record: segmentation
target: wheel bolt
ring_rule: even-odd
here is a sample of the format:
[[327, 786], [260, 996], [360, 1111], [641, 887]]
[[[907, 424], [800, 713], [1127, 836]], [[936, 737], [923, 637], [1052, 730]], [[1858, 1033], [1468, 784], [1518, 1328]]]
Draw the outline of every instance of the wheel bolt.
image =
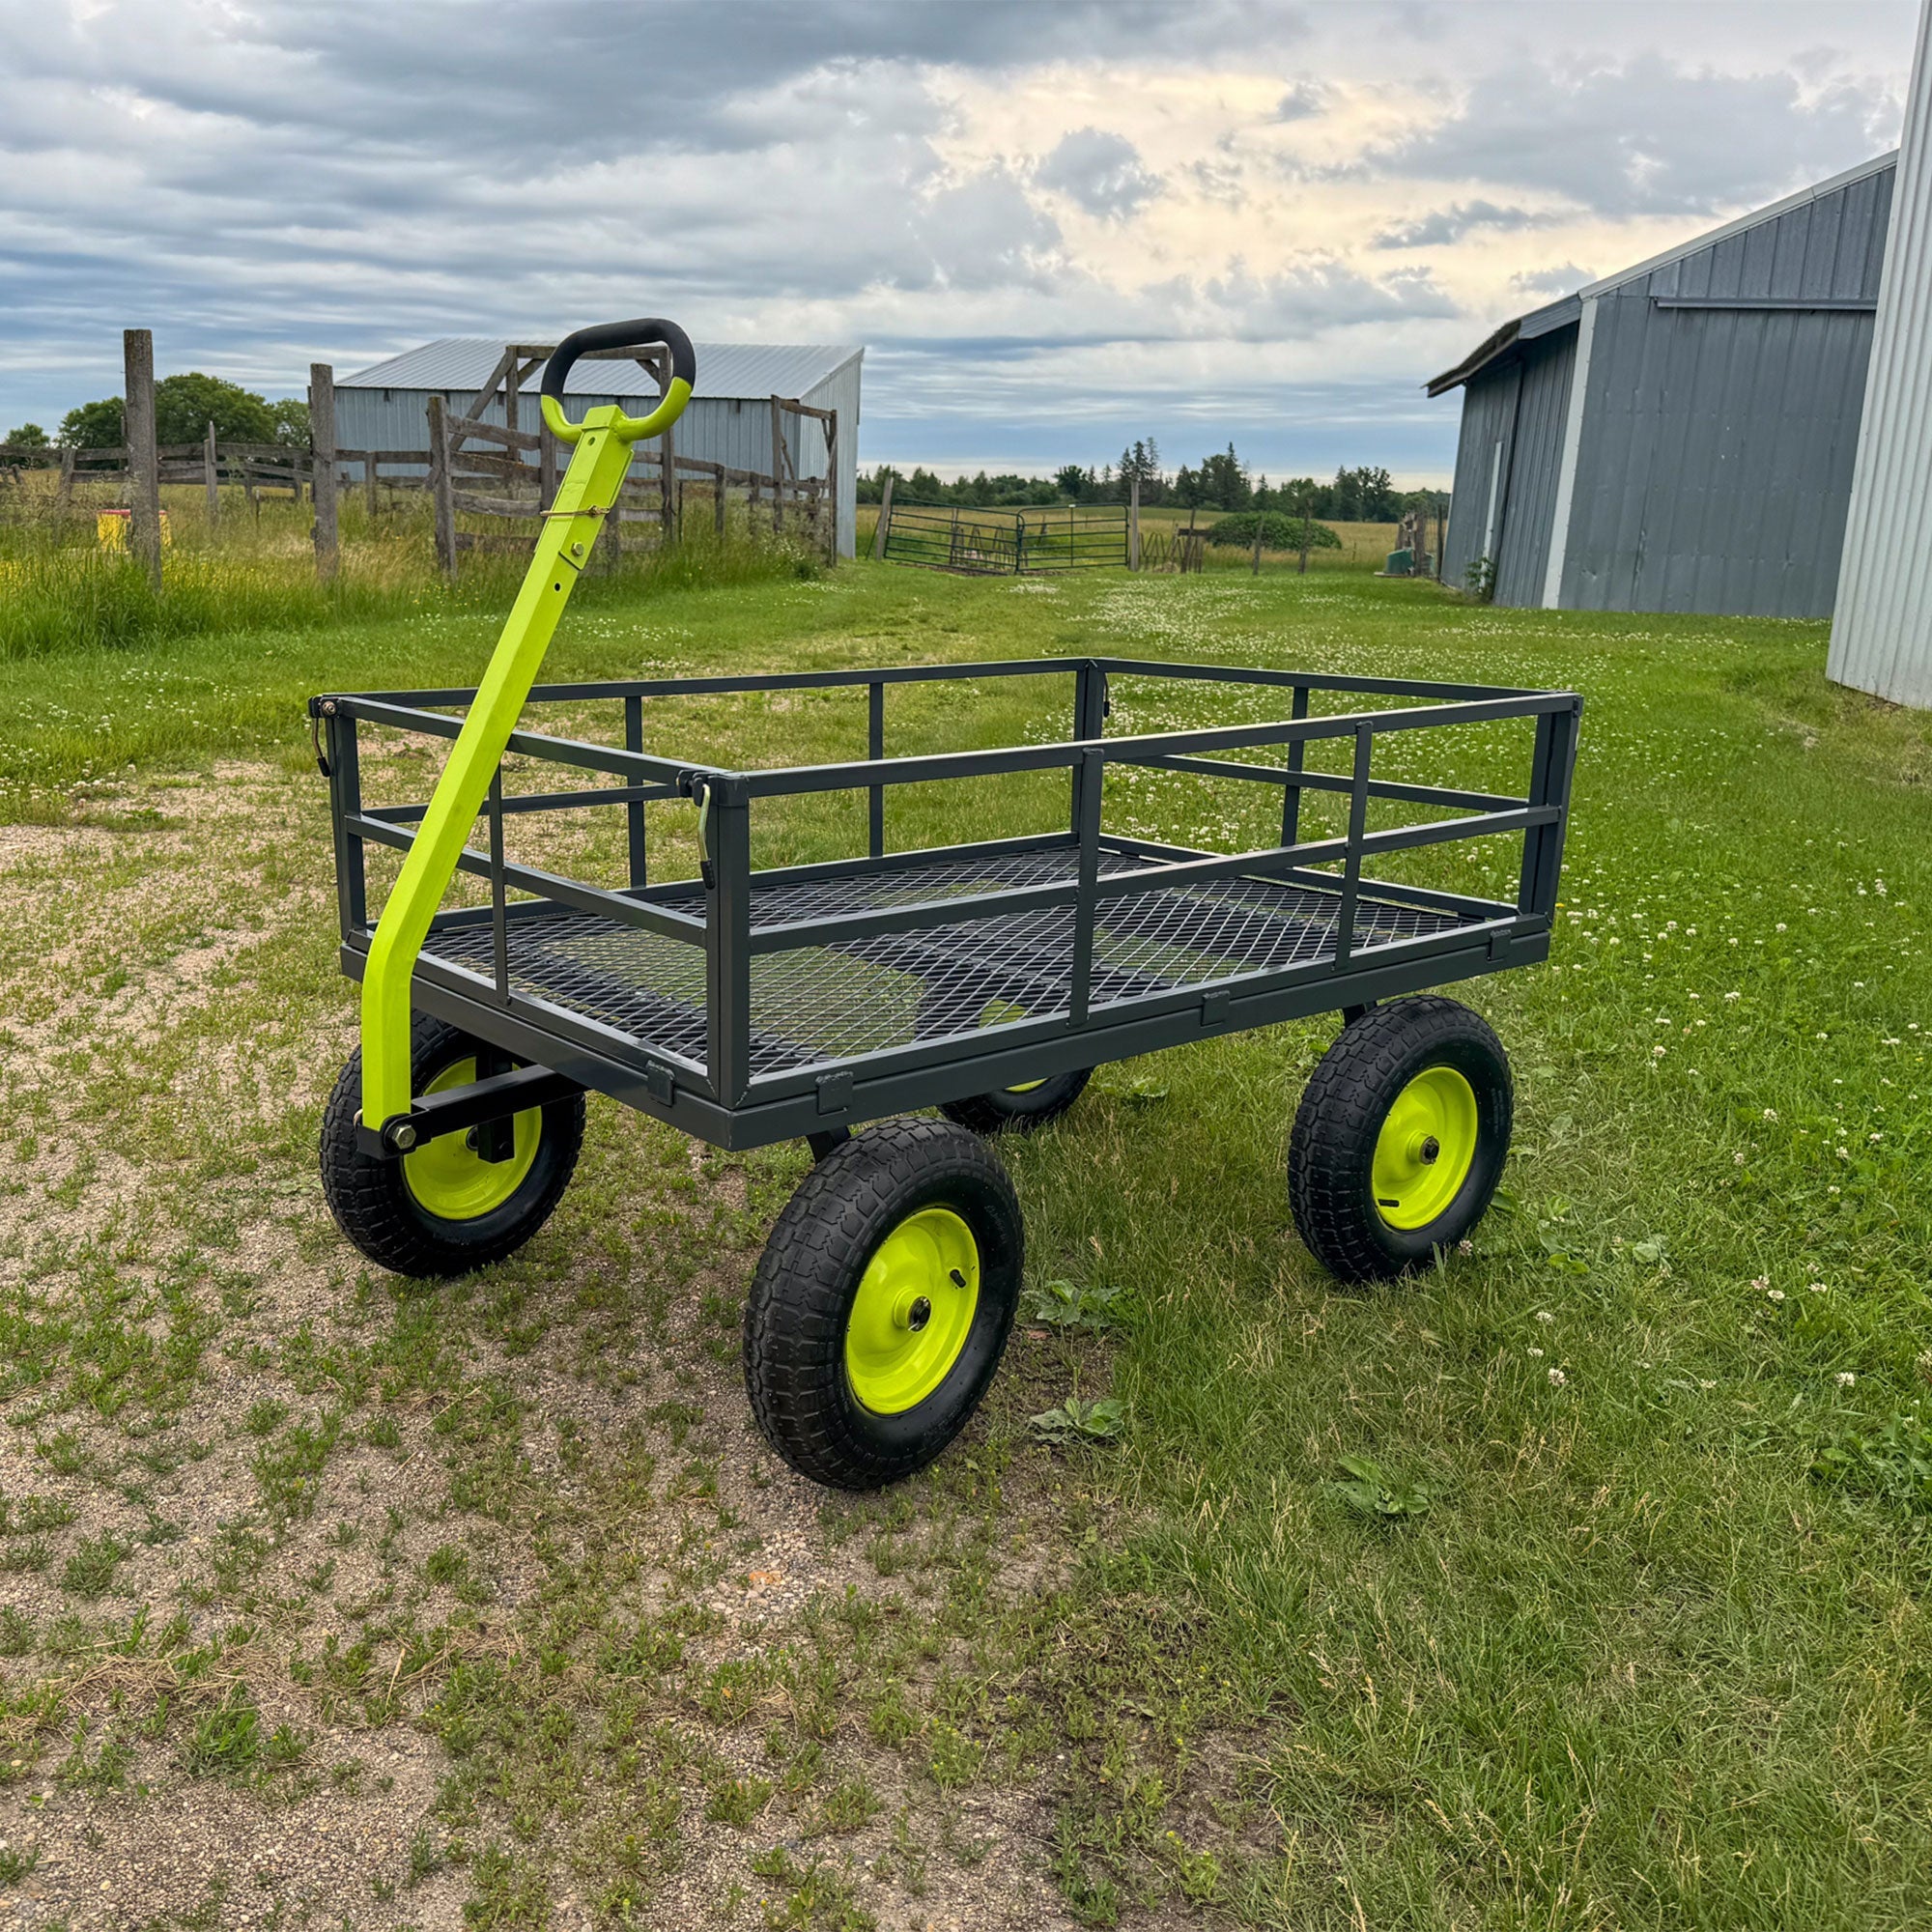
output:
[[931, 1303], [928, 1297], [921, 1296], [915, 1299], [907, 1315], [907, 1325], [910, 1331], [916, 1333], [922, 1331], [928, 1323], [931, 1314]]
[[1424, 1138], [1420, 1151], [1420, 1158], [1424, 1165], [1434, 1164], [1439, 1156], [1440, 1147], [1437, 1138], [1432, 1135]]

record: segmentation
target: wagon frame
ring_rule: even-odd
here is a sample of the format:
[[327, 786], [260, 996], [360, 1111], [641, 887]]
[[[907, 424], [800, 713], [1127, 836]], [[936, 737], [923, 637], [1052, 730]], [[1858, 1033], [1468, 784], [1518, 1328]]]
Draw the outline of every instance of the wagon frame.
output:
[[[384, 1126], [392, 1151], [578, 1087], [608, 1094], [696, 1137], [731, 1150], [817, 1135], [1022, 1081], [1326, 1010], [1350, 1009], [1548, 956], [1581, 702], [1575, 694], [1110, 657], [1074, 657], [778, 673], [540, 684], [531, 702], [622, 704], [624, 749], [519, 729], [509, 753], [620, 781], [578, 789], [506, 794], [497, 771], [483, 814], [487, 844], [465, 847], [459, 868], [489, 883], [490, 905], [439, 911], [413, 975], [413, 1003], [526, 1063], [487, 1092], [426, 1096]], [[777, 953], [962, 925], [1048, 908], [1071, 914], [1065, 1009], [767, 1073], [753, 1068], [752, 961]], [[1262, 879], [1294, 888], [1333, 909], [1333, 944], [1314, 958], [1095, 1002], [1094, 937], [1109, 899]], [[518, 983], [516, 952], [531, 923], [576, 914], [694, 947], [703, 957], [702, 1054], [695, 1055], [608, 1025]], [[645, 707], [652, 699], [838, 689], [866, 693], [868, 756], [838, 763], [742, 772], [644, 752]], [[343, 970], [360, 978], [374, 931], [363, 877], [367, 842], [408, 850], [424, 805], [363, 805], [357, 727], [365, 724], [453, 740], [473, 688], [320, 696], [312, 701], [330, 784]], [[888, 757], [885, 693], [894, 686], [1059, 673], [1073, 682], [1069, 736], [1059, 743]], [[1103, 830], [1102, 796], [1108, 765], [1144, 767], [1277, 786], [1283, 797], [1281, 843], [1230, 856]], [[1067, 769], [1071, 803], [1065, 831], [931, 848], [885, 849], [885, 799], [891, 785]], [[1394, 733], [1507, 720], [1535, 720], [1529, 784], [1521, 797], [1379, 779], [1372, 771], [1375, 741]], [[895, 874], [1059, 853], [1070, 860], [1070, 878], [755, 924], [753, 903], [767, 889], [810, 883], [889, 884]], [[1275, 721], [1108, 738], [1109, 680], [1124, 676], [1272, 687], [1286, 694], [1290, 716]], [[503, 822], [524, 812], [626, 807], [631, 877], [621, 890], [595, 887], [505, 860]], [[868, 852], [814, 865], [753, 870], [751, 815], [758, 802], [838, 789], [868, 794]], [[1377, 855], [1507, 833], [1523, 837], [1515, 903], [1376, 879], [1363, 867]], [[682, 798], [696, 802], [705, 821], [703, 876], [661, 883], [649, 879], [643, 806]], [[1360, 944], [1363, 906], [1402, 906], [1443, 917], [1434, 930]], [[1340, 838], [1299, 838], [1300, 798], [1309, 791], [1345, 794], [1349, 823]], [[1395, 800], [1467, 815], [1369, 831], [1369, 801]], [[1311, 718], [1316, 691], [1428, 702]], [[1306, 746], [1331, 738], [1353, 743], [1350, 775], [1307, 770]], [[440, 941], [488, 930], [489, 970], [439, 955]], [[1280, 767], [1208, 755], [1283, 747]]]

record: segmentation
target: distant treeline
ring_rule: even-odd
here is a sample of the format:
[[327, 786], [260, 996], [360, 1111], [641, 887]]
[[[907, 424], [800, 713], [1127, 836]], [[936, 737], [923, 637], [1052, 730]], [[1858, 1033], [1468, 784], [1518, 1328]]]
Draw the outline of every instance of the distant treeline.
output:
[[1140, 479], [1140, 502], [1147, 507], [1173, 506], [1228, 512], [1263, 510], [1346, 522], [1394, 522], [1408, 508], [1446, 506], [1447, 493], [1435, 491], [1398, 492], [1386, 468], [1340, 468], [1331, 481], [1297, 476], [1276, 483], [1249, 470], [1231, 442], [1227, 449], [1167, 474], [1152, 438], [1124, 448], [1119, 462], [1096, 469], [1075, 464], [1061, 467], [1048, 477], [980, 473], [949, 484], [923, 467], [907, 472], [887, 464], [858, 477], [858, 501], [878, 502], [888, 474], [895, 477], [895, 493], [910, 500], [985, 507], [1018, 507], [1127, 501], [1134, 478]]

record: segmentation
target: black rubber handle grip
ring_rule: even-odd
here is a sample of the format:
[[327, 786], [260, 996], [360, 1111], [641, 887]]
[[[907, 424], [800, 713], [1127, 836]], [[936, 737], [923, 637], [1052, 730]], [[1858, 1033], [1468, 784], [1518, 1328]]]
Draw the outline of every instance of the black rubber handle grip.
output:
[[547, 360], [539, 392], [563, 407], [565, 379], [577, 359], [591, 351], [663, 345], [671, 351], [671, 377], [695, 388], [696, 361], [692, 342], [678, 326], [661, 318], [645, 318], [584, 327], [566, 336]]

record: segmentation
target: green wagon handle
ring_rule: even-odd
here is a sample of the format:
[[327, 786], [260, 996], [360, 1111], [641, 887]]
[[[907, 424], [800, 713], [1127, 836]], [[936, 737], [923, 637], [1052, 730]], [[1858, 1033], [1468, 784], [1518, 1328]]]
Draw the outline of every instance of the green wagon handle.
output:
[[[695, 351], [683, 330], [666, 320], [648, 318], [584, 328], [565, 337], [549, 359], [541, 386], [542, 416], [555, 439], [574, 447], [553, 505], [543, 518], [532, 560], [371, 940], [362, 984], [362, 1124], [378, 1132], [411, 1110], [412, 982], [416, 960], [546, 653], [557, 622], [628, 471], [633, 444], [671, 427], [690, 399], [696, 380]], [[672, 377], [657, 408], [639, 419], [612, 405], [596, 406], [575, 424], [562, 413], [563, 381], [574, 361], [591, 350], [656, 346], [670, 349]]]

